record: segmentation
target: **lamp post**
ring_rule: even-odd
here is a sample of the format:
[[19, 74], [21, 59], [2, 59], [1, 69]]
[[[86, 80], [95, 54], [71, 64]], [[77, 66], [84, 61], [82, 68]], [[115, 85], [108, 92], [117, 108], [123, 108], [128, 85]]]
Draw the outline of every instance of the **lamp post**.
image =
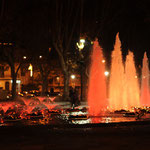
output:
[[83, 96], [83, 61], [84, 55], [83, 57], [82, 51], [85, 45], [85, 39], [83, 38], [81, 38], [79, 42], [78, 44], [77, 42], [77, 46], [79, 50], [80, 58], [80, 67], [81, 65], [80, 76], [81, 88], [81, 92], [80, 99], [82, 102]]

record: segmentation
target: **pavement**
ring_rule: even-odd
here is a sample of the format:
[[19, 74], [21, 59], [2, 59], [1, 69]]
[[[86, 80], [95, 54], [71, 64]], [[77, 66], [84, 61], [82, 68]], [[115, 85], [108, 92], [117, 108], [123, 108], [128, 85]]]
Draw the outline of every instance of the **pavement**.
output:
[[[47, 126], [42, 125], [38, 126], [6, 127], [0, 127], [0, 150], [61, 150], [117, 150], [145, 150], [150, 148], [150, 141], [149, 143], [150, 135], [150, 122], [135, 124], [126, 125], [128, 124], [121, 125], [117, 124], [113, 126], [109, 126], [109, 124], [106, 126], [84, 126], [72, 127], [62, 126], [58, 128], [57, 126], [53, 127]], [[70, 102], [57, 102], [57, 104], [64, 108], [70, 108]], [[82, 101], [80, 107], [87, 107], [87, 103]]]
[[57, 128], [51, 129], [43, 127], [22, 128], [18, 128], [6, 129], [0, 130], [0, 149], [3, 150], [61, 150], [97, 150], [139, 150], [144, 150], [149, 149], [150, 145], [149, 138], [150, 140], [150, 125], [146, 125], [146, 126], [114, 127], [110, 127], [104, 128], [106, 127], [98, 128], [81, 128], [83, 129], [77, 128], [78, 129], [72, 128], [69, 129], [65, 128]]

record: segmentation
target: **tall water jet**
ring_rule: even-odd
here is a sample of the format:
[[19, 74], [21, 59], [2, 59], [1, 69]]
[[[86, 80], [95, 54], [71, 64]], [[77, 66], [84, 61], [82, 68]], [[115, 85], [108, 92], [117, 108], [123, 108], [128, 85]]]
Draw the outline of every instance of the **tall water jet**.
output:
[[124, 87], [125, 83], [124, 67], [123, 64], [122, 59], [121, 46], [121, 42], [119, 38], [119, 34], [117, 34], [116, 37], [115, 46], [114, 44], [114, 49], [111, 56], [111, 71], [109, 83], [109, 108], [113, 110], [115, 110], [124, 109], [127, 104], [125, 100], [126, 100], [126, 92]]
[[149, 78], [149, 74], [148, 59], [145, 51], [144, 55], [142, 68], [142, 72], [141, 87], [141, 106], [150, 106], [150, 98], [149, 89], [150, 91], [149, 86], [149, 80], [150, 82]]
[[102, 52], [102, 49], [99, 45], [98, 40], [94, 41], [93, 50], [91, 58], [91, 63], [90, 74], [88, 90], [88, 96], [89, 114], [92, 116], [97, 116], [107, 108], [106, 88], [106, 78], [104, 74], [105, 70], [105, 65]]
[[132, 52], [130, 50], [127, 56], [126, 55], [125, 70], [126, 84], [125, 88], [126, 86], [126, 97], [127, 105], [127, 109], [131, 109], [133, 107], [139, 107], [140, 105], [140, 97], [139, 93], [140, 93], [138, 80], [137, 76], [136, 71], [134, 60], [134, 56]]

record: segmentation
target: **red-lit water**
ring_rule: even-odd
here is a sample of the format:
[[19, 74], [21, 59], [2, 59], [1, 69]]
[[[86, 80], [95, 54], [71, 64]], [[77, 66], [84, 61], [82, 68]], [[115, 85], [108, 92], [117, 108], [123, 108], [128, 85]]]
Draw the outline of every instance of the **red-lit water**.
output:
[[119, 35], [117, 34], [115, 43], [113, 53], [112, 51], [111, 62], [111, 69], [109, 85], [109, 108], [113, 110], [118, 110], [123, 109], [128, 105], [126, 101], [126, 97], [125, 84], [125, 79], [124, 68], [122, 60], [121, 45], [120, 38], [119, 40]]
[[126, 108], [129, 110], [133, 107], [139, 107], [140, 105], [140, 93], [138, 79], [137, 75], [134, 61], [134, 57], [133, 53], [129, 51], [129, 52], [126, 58], [125, 67], [125, 74], [126, 80], [125, 85], [124, 87], [126, 88], [125, 92], [126, 90], [126, 100], [124, 101], [128, 102], [125, 104], [127, 104]]
[[15, 103], [13, 102], [4, 102], [0, 104], [0, 108], [3, 109], [4, 113], [7, 112], [8, 109], [12, 107]]
[[42, 103], [44, 99], [45, 99], [47, 98], [43, 96], [42, 98], [42, 96], [38, 96], [39, 101]]
[[[33, 114], [38, 115], [38, 113], [44, 114], [42, 113], [46, 111], [44, 110], [47, 110], [47, 112], [51, 111], [55, 110], [59, 108], [60, 109], [61, 107], [53, 101], [53, 102], [49, 99], [46, 97], [42, 99], [41, 97], [40, 101], [37, 97], [35, 98], [27, 98], [29, 99], [23, 98], [19, 98], [19, 100], [18, 101], [10, 102], [1, 102], [0, 105], [0, 119], [11, 117], [14, 120], [19, 118], [22, 119], [28, 119], [27, 115]], [[45, 114], [47, 115], [49, 113]], [[17, 115], [17, 118], [16, 117]]]
[[99, 45], [98, 41], [96, 39], [95, 43], [94, 41], [93, 50], [91, 58], [90, 79], [89, 77], [88, 98], [89, 114], [92, 116], [97, 116], [107, 108], [107, 104], [106, 89], [106, 78], [104, 74], [105, 70], [105, 64], [103, 60], [104, 60], [102, 52], [102, 48]]
[[150, 95], [149, 91], [150, 93], [149, 89], [150, 91], [149, 86], [149, 82], [150, 82], [149, 78], [149, 74], [148, 59], [145, 51], [143, 61], [142, 72], [141, 87], [141, 106], [150, 106]]
[[[149, 76], [148, 59], [145, 52], [145, 54], [144, 54], [142, 71], [141, 92], [141, 104], [140, 101], [140, 90], [138, 78], [134, 61], [134, 57], [133, 53], [129, 51], [128, 55], [126, 57], [125, 65], [123, 65], [123, 62], [121, 48], [121, 42], [119, 38], [119, 34], [117, 34], [113, 52], [112, 51], [111, 62], [111, 68], [109, 82], [109, 89], [107, 89], [109, 93], [109, 98], [108, 96], [109, 102], [109, 109], [112, 110], [122, 110], [120, 109], [130, 110], [134, 107], [146, 106], [150, 106], [150, 101]], [[88, 96], [89, 114], [95, 116], [102, 114], [102, 110], [105, 110], [107, 105], [106, 96], [106, 79], [104, 75], [105, 69], [105, 63], [102, 63], [103, 57], [102, 50], [99, 45], [97, 41], [94, 42], [92, 57], [91, 55], [91, 66], [89, 83]]]
[[124, 68], [122, 57], [121, 47], [121, 43], [119, 37], [119, 35], [117, 34], [113, 52], [112, 53], [111, 70], [109, 86], [109, 108], [113, 110], [118, 110], [122, 109], [131, 110], [132, 107], [138, 107], [140, 106], [139, 93], [140, 95], [139, 89], [139, 85], [134, 61], [134, 57], [133, 53], [129, 51], [128, 55], [126, 57], [125, 66]]
[[56, 98], [57, 97], [49, 97], [49, 99], [53, 102]]

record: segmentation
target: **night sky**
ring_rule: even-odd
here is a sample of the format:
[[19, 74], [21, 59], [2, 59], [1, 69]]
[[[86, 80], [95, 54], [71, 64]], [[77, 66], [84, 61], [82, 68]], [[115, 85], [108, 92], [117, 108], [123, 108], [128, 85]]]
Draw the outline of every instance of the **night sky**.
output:
[[[140, 64], [143, 56], [144, 51], [147, 51], [149, 58], [150, 56], [150, 43], [149, 39], [150, 33], [150, 0], [123, 0], [125, 1], [119, 0], [79, 0], [75, 2], [79, 8], [82, 3], [82, 17], [79, 13], [79, 20], [80, 27], [79, 31], [87, 35], [92, 39], [97, 36], [99, 39], [100, 45], [103, 47], [105, 55], [109, 60], [113, 46], [116, 33], [119, 32], [122, 43], [123, 53], [124, 57], [127, 53], [128, 48], [133, 51], [135, 55], [136, 64]], [[50, 11], [51, 5], [52, 0], [2, 0], [1, 3], [1, 20], [1, 24], [3, 25], [7, 24], [8, 28], [13, 26], [14, 31], [17, 33], [12, 40], [16, 40], [23, 48], [32, 50], [33, 51], [38, 50], [44, 53], [44, 49], [48, 49], [51, 45], [50, 39], [51, 39], [49, 32], [49, 26], [54, 21], [49, 19], [52, 12]], [[2, 2], [4, 2], [4, 7], [2, 7]], [[63, 1], [66, 3], [66, 0]]]

